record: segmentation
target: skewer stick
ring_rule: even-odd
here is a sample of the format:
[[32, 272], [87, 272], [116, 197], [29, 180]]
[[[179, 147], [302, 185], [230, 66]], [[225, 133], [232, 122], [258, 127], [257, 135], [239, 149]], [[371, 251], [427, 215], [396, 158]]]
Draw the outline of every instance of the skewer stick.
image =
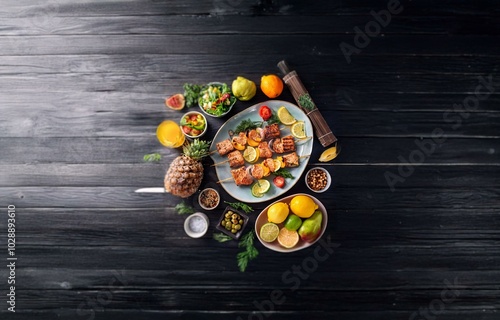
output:
[[232, 177], [228, 177], [228, 178], [220, 180], [215, 183], [219, 183], [217, 184], [230, 181], [234, 181], [234, 179]]
[[212, 164], [211, 167], [223, 164], [229, 162], [229, 160], [224, 160], [224, 161], [217, 163]]

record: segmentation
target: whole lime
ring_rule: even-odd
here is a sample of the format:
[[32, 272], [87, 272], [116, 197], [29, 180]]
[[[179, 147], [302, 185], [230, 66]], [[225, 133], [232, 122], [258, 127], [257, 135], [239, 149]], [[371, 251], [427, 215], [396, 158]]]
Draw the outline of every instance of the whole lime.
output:
[[296, 215], [294, 214], [289, 214], [289, 215], [284, 222], [284, 227], [289, 230], [291, 231], [295, 231], [299, 229], [302, 224], [302, 219]]

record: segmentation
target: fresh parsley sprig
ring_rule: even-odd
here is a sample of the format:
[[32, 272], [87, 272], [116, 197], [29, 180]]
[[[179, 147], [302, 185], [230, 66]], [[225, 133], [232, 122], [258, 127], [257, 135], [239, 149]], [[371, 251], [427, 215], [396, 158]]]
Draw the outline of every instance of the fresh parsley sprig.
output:
[[182, 215], [183, 214], [191, 214], [195, 212], [195, 210], [194, 208], [183, 201], [175, 206], [175, 210], [176, 210], [178, 214]]
[[260, 121], [253, 121], [249, 119], [244, 119], [238, 124], [234, 131], [234, 134], [238, 134], [241, 132], [245, 132], [250, 130], [255, 129], [262, 126], [262, 122]]
[[183, 86], [186, 105], [189, 108], [198, 105], [198, 100], [202, 86], [196, 84], [192, 84], [186, 83]]
[[144, 155], [143, 160], [146, 162], [156, 162], [161, 160], [161, 154], [157, 153], [152, 153]]
[[274, 113], [272, 113], [271, 117], [267, 120], [266, 121], [268, 125], [271, 125], [276, 123], [277, 124], [281, 124], [281, 122], [278, 116]]
[[249, 213], [255, 210], [250, 206], [244, 203], [240, 202], [233, 202], [223, 201], [227, 204], [231, 206], [236, 209], [239, 209], [245, 212], [245, 213]]
[[254, 243], [255, 235], [252, 229], [247, 234], [243, 235], [238, 245], [239, 247], [245, 249], [237, 254], [237, 263], [240, 271], [245, 272], [249, 262], [257, 257], [259, 253], [257, 249], [255, 248]]
[[229, 236], [222, 233], [214, 233], [213, 236], [213, 238], [219, 242], [224, 242], [232, 240], [233, 239]]
[[281, 168], [279, 169], [273, 173], [273, 174], [277, 176], [281, 176], [285, 178], [289, 178], [293, 179], [295, 178], [287, 169]]

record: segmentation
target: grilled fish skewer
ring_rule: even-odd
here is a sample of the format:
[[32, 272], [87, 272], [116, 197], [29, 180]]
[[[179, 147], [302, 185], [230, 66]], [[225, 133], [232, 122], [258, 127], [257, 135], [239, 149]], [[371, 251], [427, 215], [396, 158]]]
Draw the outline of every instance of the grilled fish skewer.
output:
[[239, 150], [234, 150], [227, 155], [228, 159], [224, 161], [212, 164], [211, 166], [215, 166], [223, 164], [229, 162], [229, 166], [232, 168], [236, 168], [242, 166], [244, 166], [245, 162], [243, 156]]

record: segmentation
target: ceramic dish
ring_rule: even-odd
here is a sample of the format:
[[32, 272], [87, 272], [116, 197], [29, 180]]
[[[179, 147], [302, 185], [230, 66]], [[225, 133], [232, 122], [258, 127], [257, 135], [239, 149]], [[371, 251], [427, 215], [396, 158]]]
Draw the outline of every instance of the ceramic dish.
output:
[[[222, 117], [228, 114], [238, 99], [232, 94], [230, 86], [226, 84], [218, 82], [211, 82], [206, 85], [200, 92], [200, 97], [198, 101], [199, 106], [203, 113], [209, 116], [214, 117]], [[208, 102], [216, 102], [220, 100], [224, 100], [224, 101], [212, 106]], [[226, 92], [228, 95], [226, 98], [222, 92], [224, 85], [226, 88]]]
[[[265, 208], [259, 215], [256, 220], [255, 225], [255, 232], [260, 242], [266, 247], [274, 251], [283, 253], [287, 253], [296, 251], [301, 250], [308, 247], [312, 245], [320, 239], [324, 233], [326, 229], [328, 221], [328, 214], [326, 209], [322, 203], [316, 198], [310, 195], [301, 193], [285, 197], [274, 202]], [[299, 195], [305, 195], [311, 198], [318, 206], [318, 210], [322, 211], [322, 222], [320, 232], [317, 238], [312, 242], [307, 242], [300, 239], [298, 243], [292, 248], [285, 248], [280, 245], [277, 240], [271, 242], [267, 242], [263, 241], [260, 237], [260, 230], [263, 225], [268, 222], [267, 212], [270, 207], [274, 204], [278, 202], [283, 202], [289, 204], [293, 197], [297, 196]], [[278, 224], [279, 228], [283, 228], [283, 223]]]
[[[324, 192], [329, 189], [329, 188], [331, 184], [331, 176], [327, 170], [321, 167], [316, 167], [312, 168], [306, 173], [305, 178], [305, 182], [307, 187], [312, 191], [317, 193], [321, 193]], [[315, 169], [320, 171], [324, 174], [326, 181], [323, 182], [324, 186], [325, 187], [319, 188], [313, 188], [313, 186], [309, 183], [318, 183], [318, 181], [313, 181], [314, 177], [310, 176], [315, 173]], [[310, 177], [312, 181], [308, 181], [310, 180]]]
[[[201, 208], [205, 210], [212, 210], [216, 208], [219, 204], [220, 200], [220, 196], [218, 192], [213, 188], [207, 188], [203, 190], [199, 194], [198, 198], [198, 202]], [[207, 204], [211, 204], [212, 205], [207, 205]]]
[[[217, 224], [216, 229], [236, 240], [238, 240], [241, 236], [249, 220], [249, 217], [240, 211], [237, 210], [230, 206], [227, 206], [220, 218]], [[235, 233], [233, 233], [229, 230], [228, 230], [221, 224], [224, 219], [225, 221], [225, 215], [230, 211], [237, 214], [242, 217], [243, 223], [240, 229]]]
[[184, 114], [179, 122], [181, 128], [185, 136], [191, 139], [199, 138], [203, 136], [206, 132], [208, 127], [208, 123], [206, 118], [201, 112], [191, 111]]
[[[230, 118], [217, 132], [213, 140], [210, 148], [212, 160], [216, 163], [220, 163], [228, 159], [226, 156], [220, 156], [217, 151], [216, 145], [217, 143], [229, 138], [229, 131], [234, 130], [239, 123], [245, 119], [249, 119], [253, 121], [262, 121], [259, 115], [259, 108], [264, 105], [268, 106], [275, 114], [280, 106], [285, 106], [290, 113], [299, 121], [304, 121], [307, 135], [312, 137], [296, 143], [296, 151], [299, 156], [307, 156], [300, 159], [300, 166], [293, 168], [287, 168], [294, 177], [293, 179], [287, 177], [284, 188], [277, 188], [272, 184], [273, 174], [266, 178], [271, 182], [271, 189], [261, 197], [254, 197], [251, 192], [251, 186], [237, 186], [232, 179], [231, 170], [228, 163], [215, 166], [217, 176], [219, 181], [224, 180], [221, 184], [228, 194], [240, 201], [249, 203], [264, 202], [273, 199], [282, 195], [292, 188], [299, 179], [305, 170], [313, 147], [313, 128], [309, 119], [301, 109], [295, 105], [286, 101], [274, 100], [270, 100], [252, 106]], [[290, 135], [290, 126], [280, 125], [282, 136]], [[251, 165], [246, 162], [246, 166]]]
[[193, 238], [199, 238], [206, 234], [209, 224], [209, 219], [205, 214], [200, 212], [195, 212], [197, 213], [192, 214], [185, 219], [184, 225], [184, 229], [187, 235]]

